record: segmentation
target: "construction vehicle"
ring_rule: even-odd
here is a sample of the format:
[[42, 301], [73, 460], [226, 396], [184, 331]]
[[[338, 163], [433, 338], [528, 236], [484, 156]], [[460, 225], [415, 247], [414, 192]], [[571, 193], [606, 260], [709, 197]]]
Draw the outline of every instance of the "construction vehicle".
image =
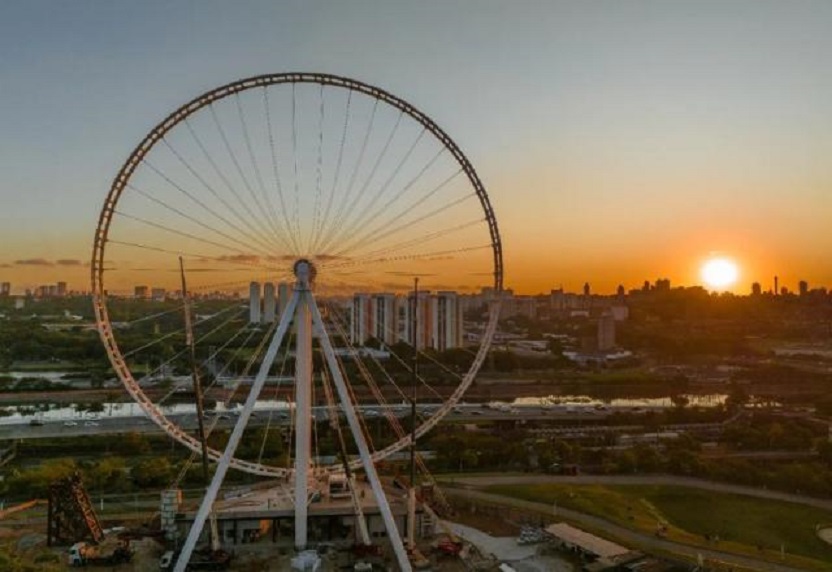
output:
[[133, 553], [129, 547], [129, 542], [123, 541], [119, 541], [118, 545], [110, 550], [85, 542], [78, 542], [71, 546], [68, 553], [68, 561], [69, 565], [74, 567], [89, 566], [111, 566], [129, 562], [132, 558]]

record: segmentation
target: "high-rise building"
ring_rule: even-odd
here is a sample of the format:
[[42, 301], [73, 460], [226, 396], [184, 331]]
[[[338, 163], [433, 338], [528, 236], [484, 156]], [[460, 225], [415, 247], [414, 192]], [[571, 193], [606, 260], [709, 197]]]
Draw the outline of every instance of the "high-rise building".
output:
[[[433, 346], [432, 340], [433, 326], [432, 298], [429, 291], [419, 291], [418, 298], [414, 315], [414, 296], [411, 292], [407, 297], [403, 313], [404, 314], [402, 336], [403, 341], [419, 349], [424, 349]], [[414, 316], [416, 317], [415, 322], [415, 338], [414, 335]]]
[[350, 342], [353, 344], [364, 344], [373, 334], [373, 314], [371, 308], [371, 299], [369, 295], [364, 293], [356, 293], [353, 297], [351, 308], [351, 323]]
[[4, 282], [0, 283], [0, 296], [2, 297], [6, 297], [11, 295], [11, 286], [10, 282]]
[[157, 287], [151, 288], [151, 299], [157, 302], [161, 302], [165, 301], [167, 294], [165, 288]]
[[148, 297], [149, 287], [141, 285], [134, 287], [134, 298], [139, 299], [145, 299]]
[[253, 324], [260, 323], [261, 317], [260, 283], [256, 282], [251, 282], [249, 292], [249, 323]]
[[67, 292], [67, 283], [63, 281], [58, 281], [56, 287], [57, 285], [57, 296], [63, 297], [66, 296]]
[[387, 345], [394, 345], [398, 340], [398, 332], [399, 326], [397, 300], [395, 294], [385, 293], [373, 295], [371, 300], [372, 322], [372, 336]]
[[462, 315], [456, 292], [440, 291], [431, 299], [431, 311], [432, 341], [431, 346], [438, 351], [443, 351], [462, 346]]
[[608, 311], [604, 311], [600, 317], [598, 323], [598, 351], [607, 351], [612, 349], [616, 346], [615, 333], [615, 318], [612, 312]]
[[277, 307], [276, 318], [281, 318], [292, 294], [289, 283], [281, 282], [277, 286]]
[[808, 282], [802, 279], [799, 283], [799, 295], [802, 296], [806, 296], [808, 292]]
[[263, 311], [262, 322], [265, 324], [270, 324], [274, 322], [276, 317], [275, 309], [276, 311], [275, 286], [273, 282], [265, 282], [263, 289]]

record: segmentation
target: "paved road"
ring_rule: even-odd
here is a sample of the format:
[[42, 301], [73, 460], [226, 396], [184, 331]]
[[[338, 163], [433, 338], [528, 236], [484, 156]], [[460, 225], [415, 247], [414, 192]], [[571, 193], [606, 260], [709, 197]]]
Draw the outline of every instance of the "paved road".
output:
[[[162, 433], [161, 429], [142, 415], [126, 415], [108, 416], [103, 412], [94, 416], [57, 418], [37, 417], [42, 425], [31, 425], [30, 421], [36, 417], [28, 417], [20, 419], [7, 419], [0, 421], [0, 439], [34, 439], [88, 435], [115, 434], [132, 432], [149, 433]], [[445, 419], [452, 421], [493, 421], [508, 420], [512, 421], [553, 420], [580, 423], [587, 421], [599, 421], [612, 413], [611, 409], [599, 410], [592, 407], [571, 407], [543, 408], [536, 406], [525, 406], [500, 410], [484, 407], [478, 404], [461, 404], [453, 409]], [[291, 416], [284, 410], [272, 412], [260, 409], [249, 422], [249, 426], [276, 425], [288, 425]], [[195, 413], [172, 413], [167, 417], [187, 430], [194, 430], [197, 424]], [[235, 410], [221, 414], [218, 424], [219, 428], [232, 428], [236, 420]], [[381, 407], [361, 406], [363, 416], [367, 419], [382, 416]], [[410, 405], [392, 405], [397, 417], [409, 416]], [[591, 425], [560, 428], [564, 432], [592, 431]], [[327, 411], [321, 407], [315, 407], [314, 412], [317, 420], [324, 421], [327, 417]], [[438, 406], [426, 404], [419, 406], [425, 415], [432, 413]], [[608, 427], [594, 428], [606, 431], [615, 429]]]
[[[802, 569], [703, 547], [697, 547], [662, 539], [625, 528], [598, 517], [558, 507], [558, 514], [571, 521], [576, 522], [591, 528], [604, 530], [611, 536], [623, 543], [641, 547], [648, 551], [661, 551], [685, 556], [695, 560], [700, 553], [704, 559], [716, 560], [762, 572], [798, 572]], [[516, 507], [520, 509], [551, 514], [552, 506], [548, 504], [531, 502], [504, 496], [466, 489], [446, 489], [449, 495]]]

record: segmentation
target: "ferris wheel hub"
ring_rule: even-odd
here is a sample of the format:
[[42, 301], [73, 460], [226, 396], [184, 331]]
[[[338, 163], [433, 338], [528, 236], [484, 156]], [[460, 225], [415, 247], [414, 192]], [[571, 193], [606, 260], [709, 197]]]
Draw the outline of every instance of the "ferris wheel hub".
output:
[[309, 286], [313, 283], [317, 273], [315, 265], [307, 259], [298, 259], [293, 266], [293, 272], [299, 283], [304, 285]]

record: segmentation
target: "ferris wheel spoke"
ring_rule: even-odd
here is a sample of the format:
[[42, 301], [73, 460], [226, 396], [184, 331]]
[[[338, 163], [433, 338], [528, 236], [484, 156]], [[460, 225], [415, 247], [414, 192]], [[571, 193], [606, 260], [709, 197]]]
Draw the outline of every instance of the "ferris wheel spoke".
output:
[[[388, 212], [390, 208], [403, 196], [427, 173], [446, 150], [441, 147], [422, 168], [404, 185], [391, 198], [384, 202], [374, 211], [370, 217], [363, 222], [363, 226], [368, 226], [376, 220], [380, 216]], [[375, 200], [367, 205], [368, 209], [379, 201]], [[434, 192], [442, 188], [447, 183], [442, 183]], [[434, 193], [429, 193], [425, 200], [430, 197]]]
[[[213, 352], [203, 361], [198, 365], [199, 369], [204, 369], [229, 345], [241, 334], [248, 329], [247, 325], [240, 328], [218, 349]], [[138, 381], [151, 379], [164, 370], [178, 359], [182, 358], [189, 350], [187, 347], [182, 350], [161, 364]], [[198, 339], [195, 343], [199, 344], [210, 338], [214, 334], [229, 324], [237, 316], [233, 316]], [[178, 387], [173, 387], [157, 401], [156, 405], [161, 406], [171, 397], [176, 393]], [[209, 390], [217, 383], [219, 376], [216, 376], [214, 380], [203, 390], [206, 397]]]
[[190, 136], [196, 144], [204, 158], [211, 167], [213, 172], [220, 180], [225, 188], [233, 195], [237, 202], [245, 211], [249, 217], [249, 223], [257, 225], [258, 231], [264, 236], [272, 237], [266, 242], [270, 242], [274, 239], [273, 232], [265, 223], [261, 217], [255, 214], [248, 202], [244, 200], [242, 196], [222, 170], [200, 137], [190, 124], [186, 118], [183, 123]]
[[[429, 261], [470, 252], [481, 251], [492, 249], [492, 244], [449, 249], [405, 254], [393, 256], [388, 255], [376, 258], [356, 259], [351, 260], [343, 264], [343, 266], [333, 267], [329, 269], [333, 275], [340, 276], [350, 275], [353, 268], [367, 266], [376, 266], [380, 267], [386, 264], [393, 264], [407, 262]], [[403, 273], [411, 277], [420, 274], [412, 271]]]
[[[392, 384], [403, 399], [408, 400], [410, 399], [395, 382], [392, 377], [377, 359], [370, 354], [371, 358], [375, 361], [380, 370], [384, 372], [388, 382]], [[360, 353], [350, 341], [344, 322], [338, 323], [338, 318], [336, 317], [334, 319], [338, 329], [348, 345], [356, 354]], [[408, 373], [413, 374], [413, 367], [397, 354], [388, 345], [387, 350], [395, 359]], [[423, 386], [436, 397], [441, 400], [442, 396], [417, 372], [416, 378], [422, 386]], [[391, 331], [391, 329], [384, 327], [385, 331], [390, 335], [395, 337], [399, 333]], [[418, 353], [425, 356], [429, 355], [423, 349]], [[330, 311], [330, 316], [338, 316], [335, 312]]]
[[[253, 237], [237, 225], [231, 222], [224, 216], [209, 206], [192, 192], [191, 193], [145, 158], [143, 162], [149, 169], [179, 193], [185, 196], [193, 203], [215, 218], [233, 229], [244, 237], [248, 237], [250, 242]], [[153, 198], [138, 189], [134, 183], [128, 183], [127, 188], [136, 191], [164, 207], [182, 216], [181, 208], [180, 210], [157, 198]], [[266, 248], [269, 249], [273, 248], [266, 239]], [[260, 242], [264, 239], [257, 238], [256, 241]], [[195, 220], [191, 218], [188, 220]]]
[[197, 235], [186, 232], [137, 216], [118, 210], [113, 210], [116, 214], [144, 225], [179, 236], [193, 240], [228, 251], [235, 252], [248, 257], [252, 252], [243, 250], [237, 247], [222, 243]]
[[308, 251], [310, 254], [314, 253], [314, 245], [317, 241], [317, 236], [320, 226], [322, 193], [323, 159], [324, 125], [325, 113], [324, 95], [323, 92], [324, 86], [320, 84], [319, 89], [319, 109], [317, 155], [315, 192], [313, 212], [310, 228], [310, 236], [308, 244]]
[[[271, 115], [271, 107], [268, 94], [268, 87], [263, 86], [263, 99], [266, 121], [267, 133], [269, 142], [272, 171], [278, 196], [280, 209], [284, 228], [291, 229], [291, 223], [288, 217], [288, 212], [282, 186], [278, 162], [278, 156], [275, 144]], [[301, 252], [297, 239], [294, 232], [288, 232], [293, 248], [292, 252], [297, 255]]]
[[339, 237], [343, 239], [352, 235], [359, 229], [371, 222], [366, 220], [367, 216], [378, 203], [383, 194], [387, 191], [393, 181], [398, 175], [426, 133], [426, 129], [423, 128], [416, 137], [390, 174], [379, 187], [375, 195], [365, 203], [362, 210], [345, 226]]
[[401, 213], [384, 225], [368, 232], [363, 235], [334, 253], [334, 256], [344, 256], [350, 252], [367, 245], [370, 241], [379, 242], [389, 237], [402, 232], [414, 226], [431, 219], [441, 214], [445, 214], [454, 207], [459, 205], [476, 197], [476, 193], [472, 193], [454, 200], [447, 204], [436, 208], [423, 215], [390, 229], [395, 224], [405, 217], [409, 213], [405, 211]]
[[[285, 372], [289, 354], [288, 348], [291, 347], [293, 335], [290, 333], [283, 355], [277, 377], [277, 381], [274, 392], [274, 398], [277, 403], [282, 381]], [[268, 440], [269, 433], [272, 423], [274, 411], [274, 408], [270, 408], [258, 456], [257, 462], [262, 463], [266, 444]]]
[[[248, 192], [257, 210], [262, 216], [257, 217], [257, 220], [262, 222], [263, 226], [280, 242], [288, 243], [268, 217], [268, 213], [264, 207], [260, 202], [243, 170], [238, 158], [230, 143], [224, 128], [212, 104], [208, 106], [213, 122], [216, 127], [223, 145], [244, 187]], [[251, 210], [247, 209], [251, 216], [255, 216]], [[239, 197], [241, 198], [239, 194], [235, 193]]]
[[356, 195], [348, 206], [344, 209], [339, 231], [350, 228], [349, 222], [354, 212], [367, 190], [371, 183], [375, 178], [380, 165], [388, 153], [391, 144], [397, 132], [403, 116], [403, 112], [400, 112], [396, 121], [386, 139], [381, 151], [378, 155], [367, 177]]
[[318, 231], [318, 235], [310, 250], [313, 254], [319, 252], [319, 248], [324, 235], [324, 230], [329, 220], [331, 210], [336, 190], [339, 180], [343, 159], [344, 149], [348, 131], [353, 90], [348, 90], [348, 94], [346, 100], [343, 126], [341, 134], [340, 142], [333, 179], [328, 198]]
[[[221, 203], [222, 207], [232, 213], [239, 223], [244, 227], [251, 227], [251, 221], [242, 216], [239, 211], [212, 186], [184, 157], [166, 138], [162, 138], [162, 142], [174, 156], [183, 167], [213, 196]], [[272, 239], [267, 235], [263, 235], [262, 232], [252, 229], [252, 232], [260, 232], [260, 234], [256, 236], [250, 232], [242, 229], [236, 224], [227, 221], [225, 222], [231, 226], [241, 234], [269, 249], [273, 249]]]
[[[395, 224], [406, 216], [416, 211], [419, 207], [444, 188], [450, 183], [462, 172], [458, 171], [443, 180], [430, 191], [416, 201], [409, 204], [405, 207], [400, 209], [388, 220], [375, 227], [369, 227], [373, 229], [362, 234], [357, 238], [354, 237], [352, 242], [347, 241], [345, 251], [347, 253], [356, 249], [355, 241], [360, 240], [365, 242], [371, 240], [375, 234], [387, 229]], [[389, 213], [392, 207], [400, 198], [402, 194], [398, 194], [390, 200], [373, 216], [373, 220], [383, 213]], [[436, 212], [442, 212], [442, 206]]]
[[[212, 395], [219, 389], [219, 383], [244, 350], [249, 348], [252, 339], [258, 332], [254, 329], [250, 329], [247, 324], [241, 331], [248, 331], [248, 334], [241, 344], [235, 349], [233, 354], [227, 359], [222, 367], [217, 373], [211, 383], [205, 388], [204, 393], [206, 398]], [[225, 393], [230, 398], [236, 393], [236, 389], [241, 382], [241, 377], [233, 379], [232, 386], [232, 390]], [[260, 355], [258, 350], [254, 355]], [[243, 375], [247, 375], [247, 369], [246, 371]], [[256, 347], [260, 347], [259, 343]]]
[[300, 225], [300, 200], [299, 177], [298, 143], [297, 126], [296, 85], [292, 83], [291, 126], [291, 135], [293, 154], [293, 163], [294, 201], [292, 215], [294, 226], [294, 233], [298, 241], [302, 244], [302, 235]]
[[[422, 246], [441, 238], [446, 238], [452, 235], [482, 224], [485, 219], [478, 219], [417, 238], [404, 240], [389, 246], [380, 248], [370, 251], [355, 253], [343, 260], [321, 265], [322, 268], [330, 269], [370, 264], [376, 262], [384, 262], [389, 261], [387, 257], [391, 254], [417, 246]], [[466, 247], [459, 247], [459, 251], [467, 251]], [[423, 257], [430, 254], [426, 254], [416, 256]]]
[[[218, 256], [206, 253], [197, 253], [186, 251], [169, 249], [154, 245], [150, 245], [108, 238], [107, 243], [122, 246], [129, 248], [173, 255], [177, 258], [171, 260], [174, 265], [180, 256], [187, 260], [220, 264], [235, 270], [251, 270], [256, 269], [272, 273], [285, 271], [285, 269], [276, 266], [260, 263], [261, 257], [251, 254], [226, 255]], [[217, 286], [237, 284], [238, 282], [217, 283]]]
[[[181, 328], [167, 333], [148, 342], [139, 347], [122, 353], [124, 359], [137, 354], [175, 336], [184, 336], [185, 332], [185, 328]], [[233, 304], [227, 308], [213, 315], [209, 318], [198, 323], [197, 325], [200, 325], [216, 317], [223, 315], [231, 310], [238, 309], [237, 313], [231, 317], [235, 317], [243, 312], [246, 308], [240, 308], [240, 304]]]
[[365, 130], [358, 156], [353, 166], [346, 190], [340, 200], [330, 229], [322, 241], [323, 249], [330, 243], [333, 235], [339, 232], [345, 213], [346, 208], [350, 201], [359, 171], [363, 163], [366, 152], [375, 121], [379, 102], [375, 99], [372, 109], [369, 121]]
[[[148, 200], [162, 207], [167, 211], [172, 212], [180, 217], [193, 223], [202, 228], [214, 233], [219, 236], [244, 247], [249, 247], [251, 240], [247, 242], [231, 235], [212, 226], [193, 216], [188, 214], [177, 208], [170, 205], [147, 192], [131, 184], [126, 186]], [[260, 253], [268, 254], [268, 246], [266, 250], [259, 250]], [[219, 215], [215, 215], [222, 220], [225, 220]]]
[[266, 190], [262, 175], [254, 153], [247, 123], [241, 102], [239, 93], [236, 93], [235, 100], [238, 114], [245, 143], [254, 173], [257, 184], [264, 202], [267, 208], [265, 213], [270, 219], [271, 226], [276, 230], [284, 243], [288, 246], [289, 242], [286, 237], [290, 235], [290, 229], [284, 229], [281, 224], [269, 195]]

